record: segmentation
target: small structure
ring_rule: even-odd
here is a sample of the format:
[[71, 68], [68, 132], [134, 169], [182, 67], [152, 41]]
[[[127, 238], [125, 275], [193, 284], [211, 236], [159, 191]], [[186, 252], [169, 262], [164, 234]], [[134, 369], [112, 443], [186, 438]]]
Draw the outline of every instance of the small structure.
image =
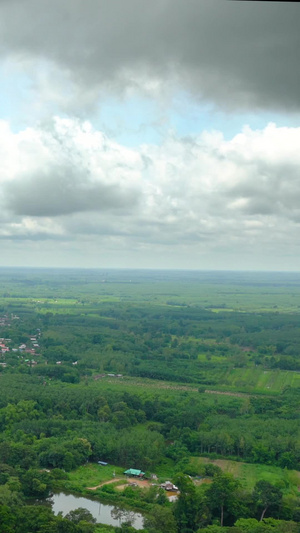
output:
[[109, 464], [106, 462], [102, 461], [98, 461], [98, 464], [102, 466], [106, 466]]
[[146, 474], [140, 470], [131, 468], [125, 471], [124, 474], [128, 476], [139, 477], [141, 478], [142, 477]]
[[177, 491], [179, 490], [178, 487], [171, 482], [169, 481], [165, 481], [167, 482], [160, 484], [161, 488], [163, 488], [167, 491]]

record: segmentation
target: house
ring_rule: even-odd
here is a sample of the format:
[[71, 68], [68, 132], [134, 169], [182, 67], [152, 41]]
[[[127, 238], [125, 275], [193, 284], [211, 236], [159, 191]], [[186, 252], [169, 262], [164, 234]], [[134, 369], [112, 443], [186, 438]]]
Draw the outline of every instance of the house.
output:
[[165, 481], [167, 482], [160, 484], [161, 488], [163, 488], [167, 491], [177, 491], [179, 490], [177, 486], [175, 486], [172, 482], [168, 481]]
[[37, 362], [34, 360], [25, 359], [25, 361], [28, 367], [29, 366], [37, 365]]
[[140, 470], [131, 468], [131, 469], [126, 470], [124, 473], [125, 475], [130, 476], [138, 477], [142, 477], [146, 474]]

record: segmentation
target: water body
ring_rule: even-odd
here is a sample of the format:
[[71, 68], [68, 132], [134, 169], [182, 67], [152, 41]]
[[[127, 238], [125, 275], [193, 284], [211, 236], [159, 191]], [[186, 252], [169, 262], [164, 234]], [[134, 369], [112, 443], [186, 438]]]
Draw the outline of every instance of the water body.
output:
[[51, 498], [53, 512], [57, 515], [61, 511], [64, 517], [67, 513], [80, 507], [87, 509], [99, 523], [110, 525], [117, 527], [123, 522], [133, 519], [132, 526], [138, 530], [143, 528], [143, 517], [141, 514], [121, 509], [117, 506], [110, 505], [106, 503], [105, 504], [88, 498], [76, 496], [68, 493], [61, 492], [57, 494], [54, 494]]

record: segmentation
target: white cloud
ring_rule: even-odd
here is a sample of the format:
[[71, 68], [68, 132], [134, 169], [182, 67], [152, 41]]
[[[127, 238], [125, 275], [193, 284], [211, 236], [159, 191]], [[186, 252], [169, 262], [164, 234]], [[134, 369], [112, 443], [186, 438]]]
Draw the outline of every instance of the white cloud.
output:
[[0, 199], [1, 205], [0, 238], [6, 240], [39, 241], [41, 247], [50, 240], [57, 241], [57, 246], [84, 242], [92, 254], [95, 246], [114, 254], [122, 250], [129, 254], [151, 253], [167, 257], [169, 253], [194, 257], [223, 253], [233, 257], [238, 253], [247, 253], [250, 245], [258, 256], [267, 250], [269, 254], [287, 253], [296, 244], [300, 219], [300, 154], [298, 148], [300, 141], [300, 128], [278, 128], [272, 123], [259, 132], [247, 128], [227, 142], [219, 132], [212, 135], [205, 133], [195, 138], [183, 138], [169, 137], [161, 146], [143, 145], [136, 149], [129, 149], [109, 139], [85, 121], [57, 118], [37, 128], [29, 128], [14, 134], [5, 122], [0, 123], [0, 144], [1, 148], [0, 171]]

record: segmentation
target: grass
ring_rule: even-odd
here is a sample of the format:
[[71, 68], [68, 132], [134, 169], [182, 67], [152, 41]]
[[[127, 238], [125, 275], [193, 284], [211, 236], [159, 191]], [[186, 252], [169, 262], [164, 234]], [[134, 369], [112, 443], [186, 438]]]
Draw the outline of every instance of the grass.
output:
[[166, 458], [160, 465], [155, 468], [155, 473], [160, 481], [163, 482], [169, 480], [171, 480], [174, 476], [174, 468], [175, 464], [173, 460], [169, 458], [170, 459]]
[[212, 460], [208, 458], [200, 457], [194, 457], [190, 459], [192, 465], [196, 466], [200, 464], [212, 463], [220, 467], [223, 471], [231, 474], [240, 481], [243, 486], [249, 491], [252, 491], [256, 483], [261, 480], [267, 481], [279, 487], [283, 492], [284, 496], [289, 496], [295, 498], [299, 498], [300, 472], [293, 470], [282, 469], [278, 467], [265, 465], [245, 463], [222, 459]]
[[219, 381], [218, 386], [214, 387], [223, 390], [233, 390], [252, 393], [273, 393], [278, 394], [287, 386], [296, 387], [300, 387], [300, 372], [279, 370], [265, 370], [261, 367], [250, 367], [246, 368], [233, 368], [225, 371], [223, 374], [219, 375]]
[[[244, 368], [233, 368], [229, 369], [215, 368], [212, 375], [216, 378], [217, 383], [211, 386], [207, 385], [205, 389], [236, 393], [256, 394], [277, 395], [281, 393], [287, 386], [296, 387], [300, 387], [300, 372], [279, 370], [265, 370], [261, 367], [248, 367]], [[168, 381], [126, 376], [122, 380], [113, 378], [101, 380], [101, 387], [108, 388], [115, 387], [135, 393], [142, 393], [144, 396], [146, 391], [160, 392], [167, 391], [169, 395], [173, 392], [187, 391], [191, 394], [198, 394], [199, 385]], [[208, 372], [203, 371], [204, 374], [208, 376]]]
[[68, 480], [63, 484], [67, 490], [85, 492], [88, 487], [94, 487], [106, 481], [113, 479], [115, 473], [116, 477], [120, 477], [123, 476], [124, 468], [112, 465], [102, 466], [95, 463], [89, 463], [69, 473], [68, 474]]

